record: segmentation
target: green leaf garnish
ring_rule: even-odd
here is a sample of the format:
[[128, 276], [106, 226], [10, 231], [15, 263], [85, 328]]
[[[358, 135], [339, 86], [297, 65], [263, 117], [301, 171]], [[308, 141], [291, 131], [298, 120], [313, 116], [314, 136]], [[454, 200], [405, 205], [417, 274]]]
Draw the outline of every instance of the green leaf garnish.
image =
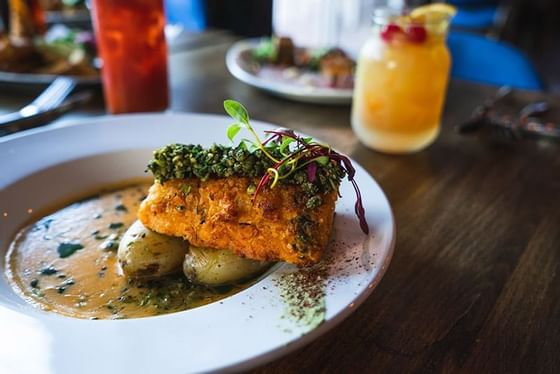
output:
[[323, 166], [327, 165], [330, 160], [328, 156], [319, 156], [321, 157], [317, 157], [315, 160], [317, 163]]
[[249, 118], [248, 113], [245, 107], [240, 103], [236, 101], [232, 100], [224, 100], [224, 108], [227, 113], [234, 119], [242, 124], [249, 125]]
[[65, 243], [60, 243], [57, 249], [60, 258], [64, 258], [68, 257], [73, 254], [78, 250], [85, 248], [82, 244], [78, 243], [64, 242]]
[[283, 155], [286, 155], [287, 151], [289, 151], [289, 145], [297, 140], [288, 137], [284, 137], [280, 145], [279, 150]]
[[257, 134], [252, 127], [249, 122], [249, 117], [246, 108], [240, 103], [234, 100], [228, 100], [230, 99], [224, 101], [224, 109], [233, 119], [237, 121], [240, 126], [245, 128], [253, 135], [257, 142], [250, 142], [253, 144], [259, 149], [271, 160], [275, 163], [281, 162], [272, 156], [267, 150]]
[[235, 123], [231, 125], [230, 125], [227, 130], [227, 136], [229, 140], [233, 143], [235, 137], [241, 129], [241, 125], [239, 123]]

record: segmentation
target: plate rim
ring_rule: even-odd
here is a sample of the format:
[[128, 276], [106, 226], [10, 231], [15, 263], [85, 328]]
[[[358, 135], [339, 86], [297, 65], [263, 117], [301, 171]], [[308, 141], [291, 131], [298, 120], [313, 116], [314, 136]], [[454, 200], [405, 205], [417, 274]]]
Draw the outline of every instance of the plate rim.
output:
[[[59, 75], [52, 74], [32, 73], [19, 73], [4, 71], [0, 71], [0, 84], [34, 85], [43, 84], [51, 84]], [[100, 75], [93, 77], [88, 77], [72, 75], [66, 75], [64, 76], [70, 78], [80, 85], [101, 85], [101, 79]]]
[[[382, 263], [376, 263], [378, 270], [371, 282], [373, 286], [367, 287], [353, 299], [354, 308], [345, 308], [340, 311], [315, 329], [285, 344], [281, 344], [270, 350], [243, 360], [214, 367], [210, 370], [246, 370], [273, 360], [306, 345], [335, 327], [346, 318], [367, 299], [382, 280], [388, 268], [393, 256], [397, 230], [393, 212], [388, 198], [375, 179], [359, 164], [353, 160], [358, 168], [365, 172], [372, 181], [378, 188], [384, 201], [387, 206], [390, 223], [389, 227], [391, 235], [385, 256]], [[60, 126], [46, 127], [30, 130], [0, 138], [0, 146], [26, 137], [39, 136], [43, 133], [58, 131], [66, 131], [65, 129], [111, 121], [124, 121], [129, 122], [144, 118], [151, 119], [176, 117], [185, 119], [199, 116], [221, 121], [227, 116], [212, 114], [186, 113], [168, 113], [159, 114], [137, 114], [113, 116], [109, 115], [92, 118], [80, 119], [65, 123]], [[253, 123], [257, 128], [262, 126], [276, 128], [275, 124], [255, 120]], [[20, 177], [11, 182], [15, 183], [24, 177]], [[4, 269], [2, 271], [4, 277]]]

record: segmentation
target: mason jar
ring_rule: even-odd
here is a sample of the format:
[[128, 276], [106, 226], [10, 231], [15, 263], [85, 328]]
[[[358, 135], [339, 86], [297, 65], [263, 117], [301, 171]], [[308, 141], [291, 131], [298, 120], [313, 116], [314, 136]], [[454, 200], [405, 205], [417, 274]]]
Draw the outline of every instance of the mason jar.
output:
[[387, 9], [379, 9], [373, 15], [373, 29], [369, 38], [362, 47], [358, 59], [351, 120], [353, 129], [358, 138], [367, 146], [375, 150], [388, 153], [407, 153], [422, 149], [432, 143], [439, 133], [441, 115], [446, 93], [450, 68], [450, 54], [445, 42], [450, 17], [448, 13], [413, 11], [408, 14]]

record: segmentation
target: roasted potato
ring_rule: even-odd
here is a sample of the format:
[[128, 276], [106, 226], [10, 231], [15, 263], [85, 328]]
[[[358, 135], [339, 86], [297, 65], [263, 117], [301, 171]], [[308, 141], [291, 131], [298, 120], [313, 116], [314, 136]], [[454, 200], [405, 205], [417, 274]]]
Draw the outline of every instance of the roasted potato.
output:
[[212, 287], [230, 284], [249, 278], [263, 271], [272, 264], [269, 262], [262, 262], [239, 257], [229, 250], [224, 250], [210, 249], [191, 246], [185, 258], [183, 265], [183, 271], [186, 277], [193, 283]]
[[118, 260], [123, 271], [127, 276], [142, 278], [156, 278], [173, 273], [180, 272], [186, 252], [188, 248], [188, 242], [176, 237], [172, 237], [156, 233], [144, 227], [140, 221], [136, 221], [125, 233], [119, 245], [117, 254]]

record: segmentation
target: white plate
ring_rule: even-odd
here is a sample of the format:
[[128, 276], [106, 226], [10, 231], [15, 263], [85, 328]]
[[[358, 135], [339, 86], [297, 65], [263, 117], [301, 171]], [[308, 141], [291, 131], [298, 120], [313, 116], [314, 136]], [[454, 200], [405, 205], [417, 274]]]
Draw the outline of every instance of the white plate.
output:
[[255, 74], [252, 61], [246, 57], [248, 52], [256, 48], [260, 44], [260, 39], [249, 39], [237, 42], [229, 49], [226, 55], [226, 65], [231, 74], [238, 79], [252, 86], [259, 88], [276, 95], [297, 101], [322, 104], [348, 104], [352, 102], [353, 89], [348, 89], [324, 88], [318, 87], [297, 85], [284, 81], [264, 78]]
[[[366, 237], [360, 230], [354, 214], [354, 192], [349, 183], [342, 183], [341, 190], [342, 198], [337, 202], [333, 242], [329, 249], [329, 256], [334, 256], [334, 265], [329, 267], [325, 322], [312, 331], [283, 316], [285, 306], [275, 282], [282, 273], [296, 271], [293, 266], [281, 265], [253, 286], [223, 301], [183, 312], [141, 319], [119, 320], [80, 320], [38, 310], [27, 304], [11, 290], [4, 276], [0, 280], [0, 373], [180, 373], [210, 371], [222, 369], [246, 369], [269, 361], [300, 347], [325, 333], [349, 315], [375, 288], [388, 266], [394, 245], [395, 229], [390, 206], [381, 189], [362, 167], [355, 164], [371, 233]], [[97, 186], [144, 175], [145, 166], [154, 149], [172, 142], [210, 144], [228, 142], [224, 132], [232, 120], [221, 116], [190, 114], [152, 114], [95, 118], [73, 125], [39, 129], [0, 138], [0, 267], [3, 273], [6, 249], [17, 230], [29, 219], [28, 209], [38, 210]], [[256, 132], [279, 127], [255, 122]]]

